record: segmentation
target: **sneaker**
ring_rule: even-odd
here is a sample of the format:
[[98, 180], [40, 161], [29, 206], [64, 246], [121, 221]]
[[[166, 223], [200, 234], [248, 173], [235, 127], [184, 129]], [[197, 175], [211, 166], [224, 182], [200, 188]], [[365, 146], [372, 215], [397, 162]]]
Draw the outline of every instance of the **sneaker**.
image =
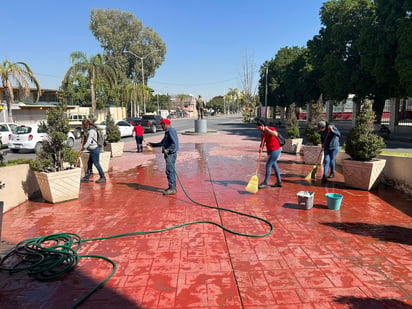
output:
[[269, 186], [265, 183], [261, 183], [263, 184], [259, 184], [258, 187], [259, 189], [263, 189], [268, 187]]
[[329, 178], [333, 178], [336, 176], [334, 175], [336, 174], [332, 173], [327, 177]]
[[283, 186], [282, 183], [278, 182], [275, 184], [271, 185], [271, 187], [282, 187]]
[[168, 189], [164, 191], [163, 195], [172, 195], [176, 194], [176, 189]]
[[327, 177], [324, 175], [321, 180], [322, 184], [323, 183], [327, 182]]
[[90, 179], [89, 181], [89, 178], [84, 177], [81, 179], [81, 183], [89, 183]]
[[94, 182], [96, 183], [106, 183], [106, 178], [103, 177], [99, 178], [99, 179]]

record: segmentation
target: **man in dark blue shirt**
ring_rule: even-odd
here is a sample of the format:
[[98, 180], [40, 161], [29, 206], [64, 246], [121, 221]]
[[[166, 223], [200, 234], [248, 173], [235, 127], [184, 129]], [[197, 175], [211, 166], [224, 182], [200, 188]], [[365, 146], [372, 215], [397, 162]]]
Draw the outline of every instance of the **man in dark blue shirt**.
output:
[[177, 156], [177, 152], [179, 149], [179, 145], [178, 136], [176, 131], [171, 125], [171, 121], [168, 119], [164, 119], [161, 121], [161, 125], [165, 133], [165, 134], [161, 142], [157, 143], [148, 143], [147, 145], [154, 147], [162, 147], [162, 151], [164, 155], [166, 163], [166, 173], [168, 181], [168, 188], [164, 191], [163, 195], [169, 195], [176, 194], [176, 174], [175, 165]]

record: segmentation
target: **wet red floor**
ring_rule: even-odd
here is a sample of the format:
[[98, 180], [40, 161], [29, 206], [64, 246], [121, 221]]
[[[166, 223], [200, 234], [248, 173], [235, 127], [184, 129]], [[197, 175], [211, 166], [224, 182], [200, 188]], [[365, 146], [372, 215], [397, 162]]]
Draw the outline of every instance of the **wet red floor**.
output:
[[[274, 233], [264, 237], [247, 237], [233, 234], [213, 224], [201, 223], [186, 225], [172, 230], [147, 234], [130, 235], [118, 238], [84, 242], [78, 253], [82, 255], [100, 255], [112, 259], [117, 265], [118, 269], [111, 279], [82, 303], [79, 308], [330, 308], [412, 308], [412, 221], [410, 216], [392, 205], [410, 205], [411, 201], [408, 197], [383, 187], [373, 193], [345, 188], [341, 174], [324, 186], [319, 181], [312, 183], [303, 180], [313, 166], [301, 164], [299, 157], [282, 153], [280, 164], [284, 186], [280, 188], [266, 188], [253, 195], [244, 190], [256, 167], [258, 142], [239, 135], [221, 134], [205, 136], [180, 135], [181, 149], [178, 158], [177, 169], [186, 192], [195, 202], [220, 208], [216, 209], [199, 206], [188, 199], [180, 187], [176, 196], [163, 196], [161, 192], [167, 185], [164, 173], [164, 159], [160, 153], [134, 153], [135, 143], [126, 143], [126, 151], [122, 157], [112, 159], [107, 184], [82, 184], [79, 200], [52, 205], [38, 200], [26, 202], [4, 214], [2, 239], [15, 244], [25, 239], [61, 232], [74, 233], [85, 239], [142, 231], [159, 230], [194, 221], [211, 221], [235, 232], [255, 235], [267, 233], [270, 227], [262, 221], [221, 210], [226, 208], [270, 220], [274, 227]], [[25, 273], [0, 272], [0, 308], [70, 308], [110, 273], [113, 267], [105, 260], [87, 257], [82, 259], [76, 268], [61, 278], [43, 282], [35, 280]], [[299, 209], [297, 193], [302, 190], [314, 192], [314, 207], [309, 210]], [[325, 194], [332, 192], [343, 194], [341, 210], [328, 210]], [[261, 165], [260, 180], [264, 169], [264, 159]]]

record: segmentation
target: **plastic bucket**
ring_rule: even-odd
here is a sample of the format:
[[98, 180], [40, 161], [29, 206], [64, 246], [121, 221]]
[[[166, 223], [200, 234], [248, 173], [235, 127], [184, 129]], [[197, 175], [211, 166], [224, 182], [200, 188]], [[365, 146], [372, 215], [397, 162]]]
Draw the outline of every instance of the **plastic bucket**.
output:
[[327, 204], [328, 208], [334, 210], [339, 210], [341, 206], [342, 198], [343, 200], [343, 195], [335, 193], [328, 193], [326, 194]]
[[298, 197], [298, 203], [301, 209], [305, 209], [308, 210], [312, 208], [313, 206], [314, 192], [306, 191], [299, 191], [297, 195]]

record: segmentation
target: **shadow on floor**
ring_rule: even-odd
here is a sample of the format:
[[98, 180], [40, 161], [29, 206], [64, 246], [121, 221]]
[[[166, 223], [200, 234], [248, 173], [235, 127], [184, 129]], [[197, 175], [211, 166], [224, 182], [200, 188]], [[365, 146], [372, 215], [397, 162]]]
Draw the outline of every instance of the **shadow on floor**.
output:
[[408, 309], [412, 308], [411, 306], [402, 302], [398, 300], [392, 299], [384, 299], [362, 298], [350, 296], [341, 296], [343, 297], [338, 297], [333, 300], [336, 302], [342, 304], [349, 305], [349, 307], [344, 307], [350, 309]]
[[394, 242], [407, 245], [412, 245], [412, 229], [407, 228], [398, 226], [391, 225], [371, 224], [363, 223], [341, 222], [336, 222], [326, 223], [321, 223], [321, 224], [335, 228], [348, 233], [364, 236], [368, 236], [373, 237], [379, 240], [386, 241]]

